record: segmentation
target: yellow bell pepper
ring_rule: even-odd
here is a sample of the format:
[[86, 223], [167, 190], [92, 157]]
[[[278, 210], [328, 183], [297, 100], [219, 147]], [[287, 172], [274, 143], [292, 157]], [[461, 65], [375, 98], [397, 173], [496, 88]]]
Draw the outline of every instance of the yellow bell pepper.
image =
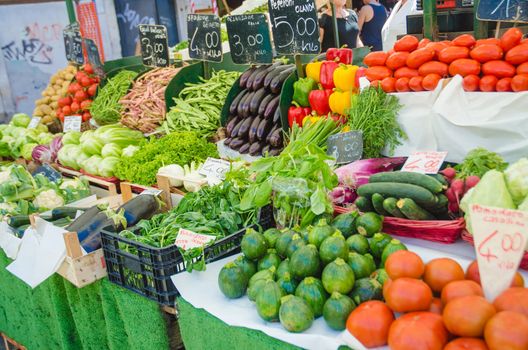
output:
[[346, 125], [342, 130], [341, 132], [349, 132], [351, 129], [349, 125]]
[[343, 91], [350, 91], [356, 88], [355, 80], [357, 69], [358, 71], [359, 67], [354, 65], [341, 65], [333, 72], [333, 78], [335, 86], [339, 89]]
[[305, 124], [313, 124], [322, 117], [309, 115], [305, 117], [302, 122], [302, 126], [305, 126]]
[[321, 67], [323, 62], [315, 61], [317, 62], [312, 62], [307, 64], [306, 67], [306, 76], [313, 79], [318, 83], [320, 82], [320, 75]]
[[329, 98], [329, 105], [332, 112], [340, 115], [344, 115], [346, 110], [350, 108], [351, 104], [352, 92], [350, 91], [334, 91]]

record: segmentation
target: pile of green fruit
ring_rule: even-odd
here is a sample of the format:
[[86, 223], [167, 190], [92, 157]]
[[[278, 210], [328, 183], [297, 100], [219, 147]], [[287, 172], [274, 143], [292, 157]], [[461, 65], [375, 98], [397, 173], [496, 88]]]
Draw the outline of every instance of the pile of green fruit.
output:
[[261, 233], [248, 228], [241, 244], [242, 255], [235, 260], [226, 264], [219, 273], [218, 280], [220, 289], [227, 298], [233, 299], [242, 297], [247, 293], [250, 300], [256, 302], [257, 313], [266, 321], [272, 322], [280, 321], [284, 328], [291, 332], [301, 332], [311, 327], [314, 318], [322, 316], [330, 328], [343, 331], [348, 315], [358, 304], [370, 300], [382, 300], [382, 287], [388, 276], [383, 268], [387, 257], [395, 251], [408, 249], [401, 242], [384, 233], [381, 233], [383, 218], [375, 213], [367, 213], [361, 216], [356, 211], [339, 215], [334, 218], [328, 217], [320, 219], [316, 225], [303, 229], [286, 229], [281, 231], [273, 228]]
[[444, 177], [440, 174], [428, 175], [412, 172], [394, 171], [396, 172], [383, 172], [372, 175], [369, 179], [369, 183], [361, 186], [357, 190], [359, 196], [354, 203], [362, 212], [375, 212], [380, 215], [415, 220], [449, 220], [448, 211], [449, 200], [445, 193], [448, 188], [448, 183]]

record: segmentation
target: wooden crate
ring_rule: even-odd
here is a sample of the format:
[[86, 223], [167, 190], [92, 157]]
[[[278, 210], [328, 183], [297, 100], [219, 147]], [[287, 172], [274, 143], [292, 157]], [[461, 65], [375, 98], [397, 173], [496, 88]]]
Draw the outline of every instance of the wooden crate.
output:
[[159, 188], [130, 183], [131, 182], [121, 182], [120, 185], [121, 195], [124, 203], [128, 202], [129, 200], [133, 198], [134, 194], [138, 194], [145, 190], [160, 190], [162, 191], [160, 195], [161, 199], [165, 204], [165, 208], [163, 208], [167, 210], [172, 208], [172, 204], [171, 200], [170, 193], [163, 188]]
[[5, 350], [26, 350], [26, 348], [9, 337], [3, 333], [0, 333], [0, 341], [2, 341]]
[[118, 194], [117, 187], [116, 183], [112, 182], [106, 181], [102, 179], [87, 175], [75, 170], [59, 166], [58, 168], [62, 175], [68, 177], [81, 177], [87, 180], [90, 185], [94, 185], [102, 188], [108, 191], [109, 196], [114, 196]]
[[164, 200], [168, 207], [168, 209], [172, 209], [172, 205], [171, 194], [176, 194], [181, 196], [185, 196], [186, 192], [185, 192], [180, 189], [176, 187], [172, 187], [170, 184], [170, 178], [162, 175], [157, 175], [157, 184], [159, 189], [164, 191], [162, 195], [167, 196]]

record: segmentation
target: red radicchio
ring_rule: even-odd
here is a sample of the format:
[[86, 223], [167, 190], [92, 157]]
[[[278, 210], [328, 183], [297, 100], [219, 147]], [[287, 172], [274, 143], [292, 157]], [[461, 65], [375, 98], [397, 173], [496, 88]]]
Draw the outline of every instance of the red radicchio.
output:
[[62, 136], [56, 136], [51, 142], [49, 146], [43, 145], [39, 145], [34, 148], [32, 152], [32, 159], [41, 163], [51, 163], [56, 161], [57, 156], [58, 152], [62, 146]]

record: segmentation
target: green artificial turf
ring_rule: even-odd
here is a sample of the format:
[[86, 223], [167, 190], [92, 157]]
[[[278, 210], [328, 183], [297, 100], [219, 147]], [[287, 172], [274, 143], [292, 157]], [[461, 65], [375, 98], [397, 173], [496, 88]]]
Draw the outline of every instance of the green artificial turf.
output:
[[152, 350], [168, 349], [169, 343], [166, 324], [160, 309], [156, 303], [111, 283], [106, 278], [81, 289], [78, 289], [60, 276], [56, 274], [33, 290], [4, 269], [11, 262], [0, 248], [0, 331], [24, 346], [29, 350], [84, 349], [104, 349], [119, 350], [123, 349]]

